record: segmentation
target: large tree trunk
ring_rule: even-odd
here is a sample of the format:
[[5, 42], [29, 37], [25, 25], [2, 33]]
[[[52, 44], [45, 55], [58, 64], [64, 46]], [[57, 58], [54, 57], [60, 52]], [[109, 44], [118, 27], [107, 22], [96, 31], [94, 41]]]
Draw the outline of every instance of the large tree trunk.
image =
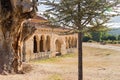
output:
[[19, 68], [21, 64], [19, 55], [18, 51], [19, 53], [19, 51], [18, 47], [20, 46], [16, 46], [16, 50], [14, 47], [13, 49], [13, 44], [17, 44], [17, 42], [14, 42], [13, 36], [12, 38], [9, 34], [9, 31], [7, 34], [7, 31], [4, 37], [1, 41], [0, 52], [0, 73], [7, 74], [7, 73], [11, 73], [15, 72], [18, 73], [18, 68]]
[[10, 72], [12, 72], [13, 69], [12, 68], [13, 56], [14, 58], [13, 54], [14, 56], [13, 51], [13, 49], [12, 48], [10, 39], [4, 40], [3, 38], [2, 43], [0, 47], [0, 73], [7, 72], [5, 71]]
[[79, 75], [78, 76], [78, 80], [83, 80], [83, 72], [82, 59], [82, 33], [80, 31], [78, 34], [78, 71]]
[[[0, 30], [1, 30], [0, 34], [2, 38], [0, 42], [0, 73], [1, 73], [5, 74], [14, 72], [17, 73], [21, 73], [22, 67], [21, 69], [22, 65], [22, 48], [23, 42], [29, 38], [34, 33], [35, 29], [35, 27], [33, 26], [22, 26], [22, 23], [26, 20], [35, 16], [35, 5], [31, 5], [31, 1], [30, 3], [31, 0], [4, 0], [0, 0]], [[33, 1], [32, 3], [35, 4], [35, 0], [32, 0]], [[32, 10], [29, 9], [32, 8]]]

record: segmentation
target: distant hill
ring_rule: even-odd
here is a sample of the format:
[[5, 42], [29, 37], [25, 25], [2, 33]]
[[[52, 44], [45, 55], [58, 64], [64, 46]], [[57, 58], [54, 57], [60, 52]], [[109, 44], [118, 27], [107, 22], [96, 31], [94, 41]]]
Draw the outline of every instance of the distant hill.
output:
[[108, 30], [108, 34], [114, 35], [118, 36], [116, 35], [120, 35], [120, 28], [117, 28], [113, 29], [109, 31]]

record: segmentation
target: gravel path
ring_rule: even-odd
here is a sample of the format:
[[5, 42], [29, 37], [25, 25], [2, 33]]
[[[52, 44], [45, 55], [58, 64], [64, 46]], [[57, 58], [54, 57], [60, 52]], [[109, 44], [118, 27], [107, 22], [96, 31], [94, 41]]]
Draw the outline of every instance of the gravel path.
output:
[[92, 47], [104, 49], [109, 49], [113, 50], [120, 51], [120, 46], [107, 45], [102, 45], [98, 43], [83, 43], [83, 46], [87, 46]]

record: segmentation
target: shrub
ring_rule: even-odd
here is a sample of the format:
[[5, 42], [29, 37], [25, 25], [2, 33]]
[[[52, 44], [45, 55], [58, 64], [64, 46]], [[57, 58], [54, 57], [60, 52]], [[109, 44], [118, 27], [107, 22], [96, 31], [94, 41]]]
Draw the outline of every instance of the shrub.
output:
[[120, 42], [120, 35], [118, 35], [118, 39]]
[[96, 42], [92, 40], [87, 41], [90, 42], [91, 43], [92, 42]]
[[110, 35], [107, 37], [107, 40], [116, 40], [116, 36]]
[[115, 41], [109, 40], [105, 42], [108, 44], [118, 44], [118, 41]]
[[117, 41], [113, 41], [112, 44], [117, 44], [119, 42]]
[[107, 40], [106, 43], [108, 44], [112, 44], [112, 41], [111, 40]]
[[118, 41], [118, 44], [120, 44], [120, 41]]
[[82, 40], [84, 42], [88, 42], [91, 38], [88, 36], [84, 36]]

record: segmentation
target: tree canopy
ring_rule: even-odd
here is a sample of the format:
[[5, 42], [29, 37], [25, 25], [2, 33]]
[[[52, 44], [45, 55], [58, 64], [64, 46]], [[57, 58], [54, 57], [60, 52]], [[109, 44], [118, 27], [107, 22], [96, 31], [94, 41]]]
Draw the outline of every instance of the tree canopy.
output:
[[[110, 16], [109, 17], [105, 14], [105, 10], [106, 11], [110, 8], [116, 5], [116, 1], [113, 2], [115, 3], [110, 3], [104, 0], [61, 0], [58, 2], [55, 0], [43, 0], [45, 1], [41, 2], [42, 3], [45, 5], [47, 5], [49, 7], [48, 10], [46, 10], [44, 14], [45, 14], [45, 15], [50, 21], [55, 23], [56, 24], [61, 25], [65, 27], [68, 27], [72, 29], [76, 32], [82, 31], [83, 33], [86, 30], [91, 29], [90, 25], [95, 25], [91, 27], [93, 31], [93, 27], [97, 28], [97, 29], [105, 26], [102, 25], [108, 21]], [[118, 4], [118, 1], [117, 2]]]

